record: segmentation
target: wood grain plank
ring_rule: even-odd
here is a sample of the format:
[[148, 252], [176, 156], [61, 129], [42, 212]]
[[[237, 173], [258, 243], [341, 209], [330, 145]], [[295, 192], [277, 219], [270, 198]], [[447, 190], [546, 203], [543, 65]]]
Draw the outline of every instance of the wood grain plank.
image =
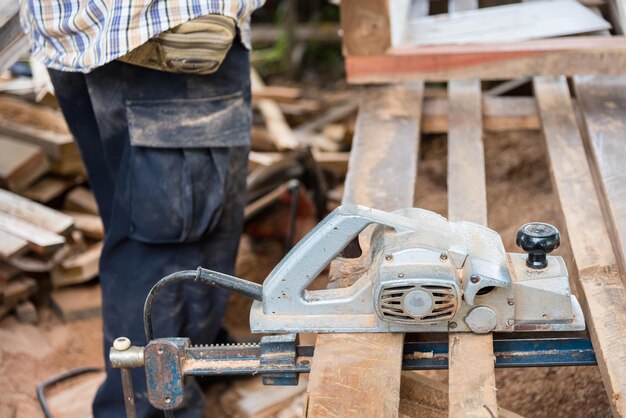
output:
[[[484, 152], [482, 136], [483, 132], [482, 128], [481, 91], [480, 80], [453, 80], [448, 83], [450, 125], [448, 136], [448, 216], [451, 221], [463, 220], [487, 225], [487, 211]], [[453, 333], [449, 337], [449, 417], [479, 417], [490, 418], [497, 415], [498, 411], [495, 382], [495, 365], [493, 351], [493, 338], [491, 334], [482, 335], [466, 333]]]
[[618, 36], [601, 38], [596, 36], [583, 36], [527, 41], [458, 45], [423, 46], [391, 49], [386, 54], [346, 57], [346, 72], [349, 83], [380, 83], [423, 80], [428, 81], [445, 81], [449, 79], [477, 78], [486, 79], [507, 79], [531, 76], [574, 75], [620, 75], [626, 65], [626, 37]]
[[[419, 142], [419, 126], [423, 89], [423, 84], [364, 89], [358, 114], [343, 203], [356, 203], [386, 210], [393, 210], [413, 206]], [[307, 417], [340, 417], [353, 416], [377, 418], [398, 416], [403, 333], [384, 334], [318, 334], [309, 383]], [[341, 276], [335, 281], [348, 285], [359, 277], [358, 272], [351, 268], [341, 269], [340, 265], [331, 265], [331, 275]]]
[[32, 201], [19, 195], [0, 189], [0, 212], [6, 213], [42, 228], [58, 234], [67, 234], [72, 230], [74, 223], [73, 219], [69, 216], [48, 207]]
[[0, 186], [15, 191], [20, 191], [26, 188], [45, 173], [48, 169], [49, 165], [45, 156], [39, 148], [30, 144], [24, 143], [14, 139], [0, 135]]
[[0, 97], [0, 133], [40, 147], [45, 154], [53, 161], [61, 161], [65, 159], [80, 158], [79, 152], [61, 112], [40, 105], [36, 105], [23, 100], [6, 97]]
[[15, 256], [20, 255], [27, 251], [28, 245], [28, 241], [22, 238], [16, 236], [5, 231], [0, 229], [0, 257], [7, 259]]
[[12, 235], [29, 242], [31, 248], [35, 251], [41, 253], [47, 253], [61, 247], [65, 242], [65, 238], [62, 236], [18, 218], [0, 211], [0, 229]]
[[533, 82], [551, 165], [552, 179], [557, 191], [564, 217], [576, 267], [573, 273], [590, 335], [614, 416], [619, 417], [626, 416], [626, 351], [623, 346], [626, 339], [626, 289], [621, 278], [607, 228], [605, 224], [575, 114], [566, 79], [562, 77], [536, 77]]
[[[531, 97], [487, 97], [483, 96], [482, 102], [483, 122], [483, 130], [489, 132], [501, 132], [519, 130], [537, 130], [541, 128], [535, 99]], [[421, 128], [421, 133], [447, 133], [449, 125], [448, 111], [448, 98], [428, 98], [424, 100]]]
[[610, 28], [610, 24], [574, 0], [555, 0], [553, 1], [536, 1], [526, 4], [519, 3], [473, 10], [459, 10], [453, 13], [424, 17], [411, 21], [403, 43], [410, 46], [425, 45], [458, 44], [494, 42], [510, 42], [524, 40], [545, 38], [583, 33]]
[[[402, 373], [401, 390], [400, 417], [422, 417], [444, 418], [448, 416], [448, 395], [449, 389], [447, 384], [429, 378], [417, 372], [406, 371]], [[519, 415], [506, 409], [498, 407], [498, 416], [501, 418], [523, 418]]]
[[626, 130], [626, 76], [605, 77], [599, 76], [575, 76], [573, 80], [586, 131], [584, 138], [590, 151], [592, 172], [597, 180], [596, 185], [603, 193], [603, 211], [610, 226], [609, 230], [620, 269], [626, 273], [626, 142], [623, 137]]

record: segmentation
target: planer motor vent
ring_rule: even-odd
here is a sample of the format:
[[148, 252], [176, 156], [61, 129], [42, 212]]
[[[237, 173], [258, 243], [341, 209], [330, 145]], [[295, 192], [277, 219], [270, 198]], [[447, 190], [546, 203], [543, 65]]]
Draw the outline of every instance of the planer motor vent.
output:
[[416, 324], [446, 320], [453, 318], [458, 308], [458, 298], [456, 289], [454, 285], [438, 282], [434, 283], [421, 279], [417, 279], [412, 283], [407, 283], [407, 279], [401, 284], [384, 284], [379, 293], [378, 306], [378, 312], [381, 318], [390, 322], [405, 323], [412, 323]]

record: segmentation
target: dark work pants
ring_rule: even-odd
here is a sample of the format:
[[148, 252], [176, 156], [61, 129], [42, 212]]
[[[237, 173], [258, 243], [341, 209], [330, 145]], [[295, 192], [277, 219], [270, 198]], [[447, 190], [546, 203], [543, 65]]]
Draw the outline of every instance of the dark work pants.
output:
[[[87, 74], [50, 71], [57, 97], [69, 126], [79, 146], [105, 227], [106, 235], [100, 266], [103, 309], [104, 351], [106, 357], [115, 337], [128, 336], [134, 345], [145, 345], [142, 313], [144, 300], [151, 287], [163, 276], [180, 270], [195, 269], [198, 265], [232, 275], [243, 222], [244, 193], [251, 119], [248, 51], [236, 42], [217, 73], [203, 76], [174, 74], [146, 69], [114, 61]], [[182, 283], [158, 295], [153, 318], [155, 337], [187, 336], [196, 344], [212, 344], [220, 327], [227, 302], [227, 294], [222, 290], [204, 287], [194, 283]], [[94, 401], [94, 418], [118, 418], [124, 416], [124, 404], [119, 370], [110, 368], [107, 357], [107, 376]], [[142, 418], [164, 416], [148, 404], [143, 368], [132, 370], [138, 416]], [[196, 382], [191, 379], [186, 388], [186, 404], [175, 412], [176, 417], [201, 417], [204, 405], [203, 395]]]

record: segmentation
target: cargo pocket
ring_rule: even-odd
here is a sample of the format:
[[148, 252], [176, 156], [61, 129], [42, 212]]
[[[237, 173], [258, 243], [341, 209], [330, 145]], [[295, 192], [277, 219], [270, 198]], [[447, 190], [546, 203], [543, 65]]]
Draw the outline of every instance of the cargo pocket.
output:
[[175, 243], [196, 241], [206, 236], [219, 223], [227, 185], [230, 148], [234, 146], [249, 146], [250, 112], [241, 93], [205, 99], [127, 101], [126, 106], [131, 147], [130, 148], [128, 191], [131, 238], [148, 243]]

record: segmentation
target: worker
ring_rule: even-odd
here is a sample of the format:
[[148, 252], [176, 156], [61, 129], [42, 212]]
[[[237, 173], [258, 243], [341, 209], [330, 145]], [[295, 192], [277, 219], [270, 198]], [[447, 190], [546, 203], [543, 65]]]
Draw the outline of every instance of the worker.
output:
[[[136, 345], [145, 345], [142, 317], [143, 301], [153, 285], [162, 277], [176, 271], [203, 267], [232, 274], [242, 229], [245, 182], [250, 139], [251, 113], [249, 52], [250, 44], [250, 16], [265, 0], [22, 0], [21, 23], [31, 43], [33, 56], [48, 67], [55, 94], [70, 129], [78, 144], [105, 228], [105, 237], [100, 264], [105, 359], [115, 337], [126, 336]], [[226, 292], [192, 283], [182, 283], [158, 295], [153, 320], [156, 337], [185, 336], [200, 344], [212, 343], [222, 337], [221, 325], [227, 302]], [[106, 379], [97, 392], [93, 405], [94, 418], [118, 418], [124, 416], [124, 401], [119, 370], [112, 369], [106, 359]], [[205, 398], [197, 382], [191, 380], [185, 389], [185, 404], [175, 411], [177, 418], [202, 416]], [[142, 369], [133, 369], [133, 383], [136, 394], [137, 416], [143, 418], [163, 415], [147, 403], [145, 376]]]

